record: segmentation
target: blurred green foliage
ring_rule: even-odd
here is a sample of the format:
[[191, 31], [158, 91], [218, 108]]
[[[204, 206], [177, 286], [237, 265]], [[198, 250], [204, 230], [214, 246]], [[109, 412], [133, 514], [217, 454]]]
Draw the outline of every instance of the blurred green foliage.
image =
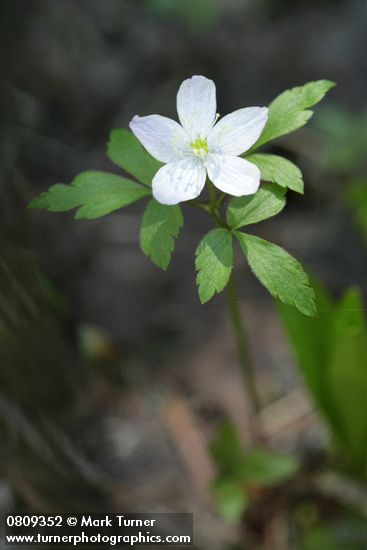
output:
[[216, 507], [221, 516], [230, 522], [236, 523], [240, 520], [248, 505], [248, 498], [245, 490], [238, 481], [232, 478], [218, 477], [213, 484], [212, 492]]
[[165, 16], [174, 17], [183, 21], [195, 30], [202, 30], [212, 27], [219, 19], [221, 12], [221, 4], [216, 0], [145, 0], [146, 7], [152, 12], [160, 16]]
[[302, 539], [301, 546], [302, 550], [363, 550], [366, 548], [367, 534], [367, 528], [364, 520], [350, 517], [347, 517], [342, 520], [320, 524], [312, 528], [305, 530]]
[[367, 109], [360, 112], [353, 112], [338, 105], [328, 104], [321, 109], [315, 124], [315, 128], [323, 133], [323, 145], [319, 159], [319, 163], [326, 172], [342, 176], [345, 181], [345, 188], [344, 197], [353, 214], [357, 226], [367, 243], [367, 181], [365, 175], [367, 168]]
[[367, 111], [358, 112], [354, 113], [338, 105], [328, 105], [321, 108], [314, 126], [318, 130], [324, 134], [324, 146], [320, 157], [320, 161], [326, 170], [336, 173], [356, 174], [367, 161], [366, 153], [367, 149]]
[[295, 474], [299, 468], [299, 463], [295, 457], [280, 454], [262, 449], [253, 449], [247, 452], [243, 450], [236, 432], [231, 424], [226, 423], [221, 426], [211, 446], [211, 452], [218, 468], [218, 475], [213, 487], [213, 495], [218, 510], [228, 521], [235, 522], [240, 520], [247, 507], [250, 500], [251, 489], [275, 486], [283, 482]]
[[338, 302], [334, 302], [324, 289], [315, 284], [319, 316], [313, 319], [305, 317], [294, 309], [279, 303], [278, 308], [291, 343], [295, 351], [299, 366], [303, 374], [315, 402], [329, 425], [338, 451], [348, 469], [366, 479], [367, 474], [367, 418], [366, 409], [367, 387], [367, 331], [364, 306], [361, 294], [358, 289], [352, 288], [347, 291]]
[[359, 178], [358, 179], [351, 181], [345, 189], [345, 198], [352, 211], [354, 220], [367, 245], [367, 179]]

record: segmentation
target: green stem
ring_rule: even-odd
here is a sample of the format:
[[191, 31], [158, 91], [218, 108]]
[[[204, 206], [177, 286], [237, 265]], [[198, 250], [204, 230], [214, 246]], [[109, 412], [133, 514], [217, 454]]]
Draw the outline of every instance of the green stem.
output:
[[210, 208], [213, 215], [216, 209], [216, 190], [213, 184], [208, 179], [207, 182], [208, 188], [209, 190]]
[[219, 211], [220, 206], [217, 195], [217, 193], [216, 189], [212, 183], [208, 179], [209, 197], [210, 200], [209, 203], [210, 212], [215, 220], [217, 225], [220, 227], [227, 227], [227, 226], [223, 221], [220, 214], [220, 209]]
[[[247, 343], [244, 324], [241, 313], [238, 294], [237, 285], [233, 270], [228, 283], [228, 295], [229, 299], [228, 304], [230, 317], [236, 342], [239, 359], [245, 385], [246, 394], [249, 400], [252, 415], [257, 416], [261, 410], [261, 405], [257, 390], [255, 374], [252, 365]], [[223, 193], [217, 198], [216, 190], [211, 182], [208, 182], [209, 192], [209, 204], [201, 203], [190, 201], [190, 205], [197, 208], [200, 208], [213, 217], [214, 220], [219, 227], [224, 227], [229, 229], [227, 225], [221, 217], [219, 208], [227, 196]], [[253, 438], [255, 442], [261, 439], [261, 434], [258, 429], [255, 419], [251, 419], [250, 428]]]
[[201, 210], [208, 214], [209, 215], [211, 215], [211, 212], [209, 204], [192, 200], [186, 202], [187, 205]]
[[[253, 369], [246, 339], [244, 325], [239, 304], [237, 285], [234, 272], [232, 272], [228, 285], [229, 311], [237, 346], [238, 354], [246, 387], [246, 391], [251, 404], [252, 413], [257, 414], [260, 412], [261, 408], [259, 397], [257, 391], [255, 379], [255, 374]], [[256, 434], [256, 430], [252, 431]]]

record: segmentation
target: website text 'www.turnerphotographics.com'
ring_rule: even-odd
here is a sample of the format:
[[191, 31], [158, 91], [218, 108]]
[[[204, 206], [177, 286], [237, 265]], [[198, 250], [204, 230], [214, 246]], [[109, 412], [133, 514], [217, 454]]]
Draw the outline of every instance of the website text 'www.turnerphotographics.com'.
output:
[[141, 514], [79, 514], [41, 515], [5, 514], [4, 537], [5, 544], [9, 546], [30, 546], [60, 544], [71, 545], [77, 547], [81, 545], [101, 545], [105, 547], [124, 546], [130, 548], [137, 546], [152, 546], [157, 545], [176, 546], [193, 545], [193, 515], [186, 513], [145, 513]]

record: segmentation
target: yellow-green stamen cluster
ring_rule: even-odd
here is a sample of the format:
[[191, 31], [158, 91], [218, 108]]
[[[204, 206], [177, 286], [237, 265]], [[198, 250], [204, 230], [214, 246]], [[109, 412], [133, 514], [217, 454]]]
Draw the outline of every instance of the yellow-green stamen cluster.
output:
[[194, 154], [199, 157], [203, 158], [207, 155], [209, 151], [207, 141], [208, 140], [198, 137], [195, 141], [190, 144]]

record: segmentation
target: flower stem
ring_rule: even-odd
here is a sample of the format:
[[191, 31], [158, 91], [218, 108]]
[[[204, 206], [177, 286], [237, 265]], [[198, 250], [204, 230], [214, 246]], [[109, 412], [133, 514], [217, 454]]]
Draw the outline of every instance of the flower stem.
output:
[[227, 227], [227, 226], [220, 216], [220, 204], [218, 200], [216, 189], [212, 183], [208, 179], [209, 197], [209, 206], [210, 212], [216, 223], [219, 227]]
[[[244, 324], [241, 313], [237, 287], [234, 271], [232, 271], [227, 287], [229, 312], [234, 334], [245, 387], [245, 392], [249, 400], [251, 417], [249, 430], [252, 436], [254, 442], [261, 441], [262, 437], [258, 426], [257, 417], [261, 409], [261, 405], [257, 390], [254, 370], [252, 365], [247, 343]], [[209, 203], [204, 204], [193, 201], [189, 202], [190, 206], [202, 209], [208, 214], [212, 216], [217, 226], [230, 229], [220, 215], [220, 208], [227, 195], [222, 193], [217, 199], [216, 190], [212, 184], [208, 181], [209, 193]]]
[[[239, 304], [237, 285], [234, 272], [232, 272], [228, 285], [228, 294], [229, 302], [228, 302], [230, 317], [236, 341], [238, 354], [244, 380], [246, 392], [251, 406], [251, 414], [255, 416], [261, 411], [261, 405], [256, 386], [255, 375], [250, 357], [246, 338], [244, 325]], [[256, 428], [256, 422], [251, 422], [252, 433], [255, 440], [259, 438], [258, 430]]]

